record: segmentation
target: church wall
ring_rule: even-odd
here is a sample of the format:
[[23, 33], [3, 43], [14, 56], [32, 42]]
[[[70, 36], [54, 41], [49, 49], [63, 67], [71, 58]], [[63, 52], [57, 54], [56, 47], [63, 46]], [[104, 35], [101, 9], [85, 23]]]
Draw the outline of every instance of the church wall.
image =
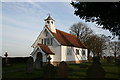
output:
[[51, 55], [52, 61], [51, 59], [52, 63], [54, 61], [60, 61], [61, 59], [61, 48], [59, 44], [58, 46], [58, 44], [53, 38], [53, 44], [54, 45], [50, 46], [49, 47], [54, 54], [55, 52], [55, 55]]
[[[85, 49], [85, 56], [82, 55], [82, 48], [72, 47], [71, 48], [70, 46], [72, 53], [71, 55], [67, 55], [67, 47], [69, 46], [61, 46], [61, 55], [62, 53], [61, 61], [76, 61], [87, 60], [87, 49]], [[76, 55], [76, 49], [80, 50], [79, 51], [79, 55]]]
[[50, 48], [53, 52], [54, 54], [55, 52], [55, 55], [51, 55], [52, 60], [50, 61], [54, 62], [52, 61], [56, 61], [60, 62], [61, 60], [60, 50], [60, 46], [55, 46], [57, 47], [53, 46], [55, 47], [50, 47]]
[[[41, 43], [42, 45], [42, 39], [47, 38], [53, 38], [52, 41], [52, 45], [48, 45], [48, 46], [53, 53], [55, 53], [55, 55], [50, 55], [52, 59], [51, 58], [51, 62], [55, 61], [59, 62], [58, 61], [60, 62], [61, 58], [60, 56], [61, 52], [61, 48], [58, 44], [58, 42], [56, 42], [55, 38], [51, 36], [52, 35], [48, 32], [47, 37], [46, 35], [46, 31], [48, 30], [44, 31], [40, 37], [38, 39], [37, 43]], [[35, 52], [36, 53], [32, 52], [35, 54], [31, 56], [34, 58], [34, 62], [36, 58], [37, 52], [41, 52], [39, 51]], [[46, 62], [46, 56], [45, 55], [44, 59], [45, 57], [44, 62]], [[43, 53], [44, 53], [44, 52], [43, 51]]]
[[44, 35], [40, 38], [54, 38], [51, 40], [53, 40], [52, 43], [52, 45], [48, 45], [48, 46], [53, 53], [55, 53], [55, 55], [50, 55], [52, 59], [51, 58], [51, 62], [54, 61], [60, 61], [61, 57], [60, 59], [60, 54], [61, 50], [60, 52], [60, 47], [56, 41], [54, 37], [52, 37], [50, 33], [49, 32], [47, 36], [45, 36], [45, 33], [42, 34]]

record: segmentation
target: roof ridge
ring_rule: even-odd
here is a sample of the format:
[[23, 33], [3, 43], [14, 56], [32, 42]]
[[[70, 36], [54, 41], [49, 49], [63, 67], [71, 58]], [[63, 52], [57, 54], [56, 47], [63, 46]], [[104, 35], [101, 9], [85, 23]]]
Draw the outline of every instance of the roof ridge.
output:
[[[77, 36], [66, 32], [58, 29], [55, 30], [58, 30], [67, 34], [71, 35], [75, 37], [77, 37]], [[45, 26], [49, 29], [50, 31], [49, 27]]]
[[[81, 40], [76, 36], [72, 34], [62, 31], [58, 29], [56, 29], [56, 33], [54, 33], [49, 29], [50, 28], [46, 26], [46, 27], [53, 35], [60, 44], [63, 44], [68, 46], [68, 45], [77, 47], [86, 48], [87, 48]], [[72, 40], [75, 39], [73, 43], [73, 41], [70, 40]], [[64, 36], [64, 34], [65, 34], [65, 35]], [[61, 37], [61, 38], [60, 39], [60, 37]], [[69, 40], [71, 41], [68, 41]], [[75, 42], [75, 40], [76, 40], [76, 41]], [[66, 41], [67, 41], [67, 42], [66, 43]]]
[[77, 36], [66, 32], [58, 29], [55, 30], [58, 30], [67, 34], [71, 35], [75, 37], [77, 37]]

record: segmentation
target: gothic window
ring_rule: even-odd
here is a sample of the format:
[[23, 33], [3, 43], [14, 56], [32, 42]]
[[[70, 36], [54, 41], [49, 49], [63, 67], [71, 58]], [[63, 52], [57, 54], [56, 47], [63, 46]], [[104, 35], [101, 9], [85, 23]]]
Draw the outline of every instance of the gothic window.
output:
[[44, 39], [44, 43], [46, 46], [46, 39]]
[[47, 38], [47, 43], [49, 46], [50, 41], [49, 43], [49, 38]]
[[42, 39], [41, 43], [45, 45], [52, 45], [53, 43], [53, 39], [51, 38], [46, 38]]
[[43, 38], [42, 40], [42, 44], [45, 44], [43, 42]]
[[50, 39], [50, 45], [54, 44], [53, 43], [53, 39], [51, 37]]
[[48, 31], [46, 31], [45, 34], [45, 36], [48, 36]]

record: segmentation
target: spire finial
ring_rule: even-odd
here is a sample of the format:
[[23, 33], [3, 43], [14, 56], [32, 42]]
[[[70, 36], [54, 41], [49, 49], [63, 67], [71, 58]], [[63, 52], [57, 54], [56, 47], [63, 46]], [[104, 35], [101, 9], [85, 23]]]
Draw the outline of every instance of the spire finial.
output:
[[48, 16], [50, 16], [50, 13], [48, 13]]
[[50, 15], [50, 13], [48, 13], [48, 16], [46, 20], [45, 18], [45, 22], [47, 20], [51, 20], [56, 21], [53, 19], [52, 18]]

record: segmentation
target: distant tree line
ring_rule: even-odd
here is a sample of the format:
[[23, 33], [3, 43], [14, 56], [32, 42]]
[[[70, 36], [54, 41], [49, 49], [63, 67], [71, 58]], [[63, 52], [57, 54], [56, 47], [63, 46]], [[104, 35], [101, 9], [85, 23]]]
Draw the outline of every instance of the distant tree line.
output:
[[[13, 57], [15, 58], [11, 57], [8, 57], [7, 60], [9, 64], [24, 63], [27, 63], [27, 61], [29, 57]], [[2, 65], [4, 66], [6, 63], [6, 58], [4, 57], [2, 57]]]

